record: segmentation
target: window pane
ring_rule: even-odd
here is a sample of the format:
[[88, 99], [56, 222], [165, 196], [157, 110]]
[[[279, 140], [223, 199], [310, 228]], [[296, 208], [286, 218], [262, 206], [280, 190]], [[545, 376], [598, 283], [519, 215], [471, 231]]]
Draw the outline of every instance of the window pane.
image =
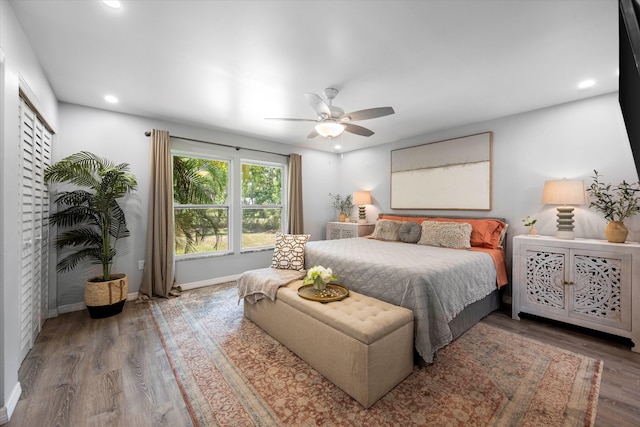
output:
[[227, 251], [229, 249], [228, 228], [228, 210], [225, 208], [221, 209], [209, 208], [174, 208], [175, 232], [175, 251], [176, 255], [211, 252]]
[[173, 176], [174, 204], [226, 205], [228, 196], [228, 177], [229, 163], [225, 161], [179, 156], [173, 156]]
[[275, 166], [270, 166], [242, 163], [242, 205], [282, 205], [282, 182], [283, 168]]
[[282, 229], [282, 209], [261, 209], [245, 208], [243, 211], [242, 236], [242, 248], [251, 248], [267, 246], [273, 246], [275, 243], [275, 236], [276, 232]]

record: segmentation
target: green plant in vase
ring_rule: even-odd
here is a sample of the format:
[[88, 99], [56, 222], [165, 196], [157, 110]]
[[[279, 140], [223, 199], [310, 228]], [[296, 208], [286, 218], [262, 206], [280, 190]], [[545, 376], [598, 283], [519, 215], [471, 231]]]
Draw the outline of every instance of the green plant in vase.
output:
[[350, 195], [343, 197], [339, 194], [333, 194], [329, 193], [329, 195], [332, 199], [332, 206], [338, 213], [340, 222], [349, 221], [349, 219], [353, 209], [352, 196]]
[[526, 217], [522, 219], [522, 221], [525, 227], [529, 227], [529, 235], [532, 236], [537, 236], [537, 231], [534, 227], [538, 219], [532, 218], [528, 215]]
[[619, 243], [625, 243], [628, 234], [628, 230], [624, 224], [625, 219], [640, 212], [640, 207], [638, 193], [640, 190], [640, 182], [630, 183], [623, 181], [615, 186], [611, 184], [601, 182], [600, 179], [603, 176], [598, 174], [597, 170], [594, 170], [593, 182], [586, 190], [590, 198], [590, 202], [589, 206], [594, 208], [601, 213], [608, 222], [605, 232], [608, 242]]

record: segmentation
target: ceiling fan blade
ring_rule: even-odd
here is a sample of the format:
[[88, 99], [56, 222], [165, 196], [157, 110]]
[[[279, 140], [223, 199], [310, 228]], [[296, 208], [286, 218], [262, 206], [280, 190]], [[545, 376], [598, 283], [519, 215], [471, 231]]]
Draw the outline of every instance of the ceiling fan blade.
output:
[[374, 134], [374, 132], [366, 128], [350, 123], [346, 123], [345, 126], [345, 131], [346, 131], [359, 135], [363, 136], [368, 137]]
[[265, 120], [273, 120], [292, 121], [298, 121], [313, 122], [317, 122], [317, 120], [313, 119], [292, 118], [265, 118]]
[[319, 116], [326, 115], [326, 117], [331, 117], [331, 111], [328, 104], [322, 99], [319, 95], [311, 93], [304, 93], [305, 97], [314, 109], [317, 112]]
[[315, 129], [313, 131], [308, 134], [307, 138], [314, 138], [318, 136], [319, 136], [319, 135]]
[[341, 121], [354, 121], [371, 119], [385, 116], [390, 115], [395, 113], [392, 107], [379, 107], [375, 108], [360, 110], [342, 115], [340, 118]]

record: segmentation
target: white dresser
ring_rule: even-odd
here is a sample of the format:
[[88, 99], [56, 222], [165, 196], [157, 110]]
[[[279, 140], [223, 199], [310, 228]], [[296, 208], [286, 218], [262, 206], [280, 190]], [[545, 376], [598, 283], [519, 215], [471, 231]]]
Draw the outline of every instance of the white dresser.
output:
[[326, 227], [326, 239], [328, 240], [348, 238], [361, 237], [366, 236], [373, 233], [375, 227], [374, 223], [363, 224], [342, 222], [329, 222]]
[[534, 237], [522, 235], [513, 238], [512, 318], [518, 319], [521, 312], [535, 315], [608, 333], [629, 338], [634, 342], [633, 351], [640, 352], [640, 288], [634, 290], [634, 280], [640, 287], [640, 243], [615, 244], [604, 240], [586, 239], [565, 240], [547, 236]]

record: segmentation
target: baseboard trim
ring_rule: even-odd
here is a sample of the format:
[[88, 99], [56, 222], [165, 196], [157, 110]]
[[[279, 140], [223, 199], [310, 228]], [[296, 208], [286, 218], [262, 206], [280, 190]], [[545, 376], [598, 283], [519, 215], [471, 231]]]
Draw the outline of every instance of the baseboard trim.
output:
[[235, 281], [240, 277], [240, 274], [233, 275], [200, 281], [182, 284], [178, 285], [182, 290], [190, 290], [208, 286], [217, 285], [230, 282]]
[[8, 423], [16, 407], [22, 392], [20, 382], [17, 382], [7, 400], [6, 405], [0, 408], [0, 425]]
[[[51, 317], [55, 317], [59, 314], [68, 313], [77, 311], [81, 311], [87, 308], [84, 302], [69, 304], [60, 306], [56, 309], [48, 311], [51, 315], [55, 310], [55, 316], [49, 316]], [[138, 296], [138, 292], [127, 293], [127, 301], [137, 300]]]
[[[190, 290], [208, 286], [217, 285], [230, 282], [235, 281], [240, 277], [240, 274], [227, 276], [177, 285], [183, 290]], [[49, 318], [56, 317], [61, 314], [84, 310], [86, 306], [84, 302], [69, 304], [60, 306], [55, 309], [49, 310]], [[127, 294], [127, 301], [137, 300], [138, 296], [138, 292]]]

